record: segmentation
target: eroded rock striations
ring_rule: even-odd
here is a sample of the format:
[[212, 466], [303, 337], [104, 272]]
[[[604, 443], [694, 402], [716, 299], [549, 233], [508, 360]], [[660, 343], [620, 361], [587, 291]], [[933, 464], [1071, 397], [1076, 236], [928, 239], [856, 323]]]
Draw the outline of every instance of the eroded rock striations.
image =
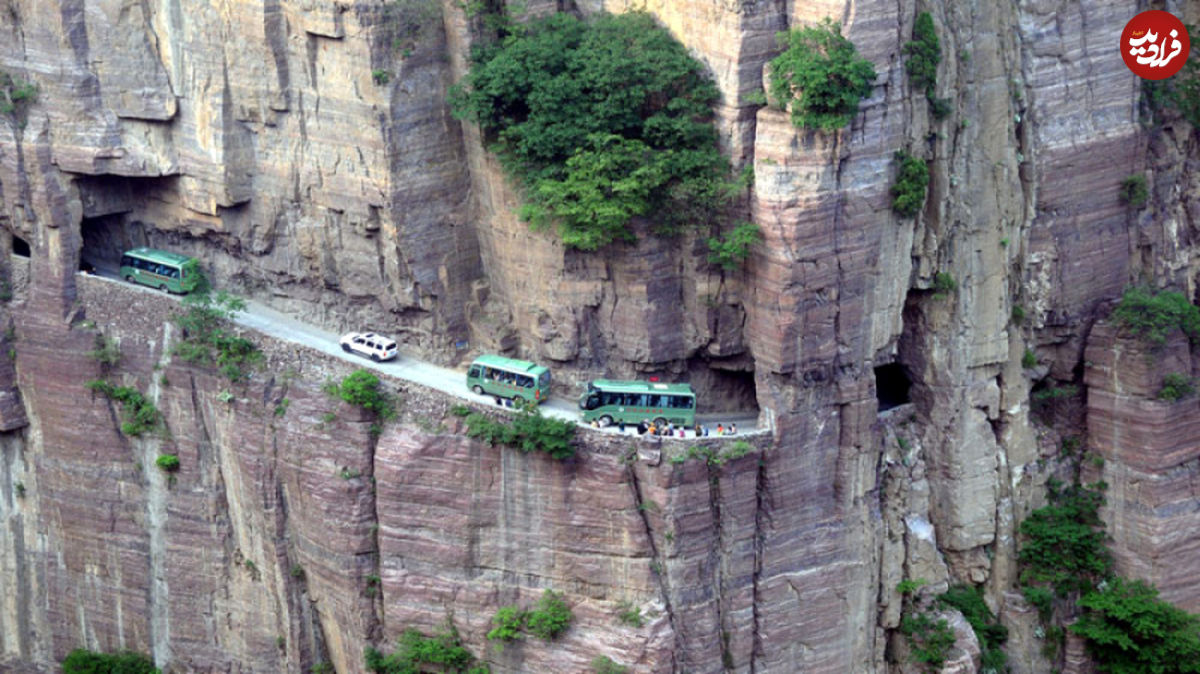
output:
[[[1083, 467], [1111, 485], [1106, 515], [1120, 572], [1156, 581], [1166, 598], [1195, 611], [1193, 503], [1200, 418], [1195, 399], [1157, 401], [1163, 372], [1198, 373], [1195, 352], [1181, 335], [1154, 351], [1099, 318], [1133, 281], [1196, 294], [1200, 177], [1195, 129], [1166, 110], [1151, 118], [1110, 39], [1140, 7], [1127, 2], [736, 2], [657, 0], [641, 3], [709, 68], [722, 94], [715, 115], [722, 149], [756, 178], [742, 205], [765, 235], [742, 271], [728, 272], [706, 262], [708, 231], [657, 239], [638, 221], [639, 242], [591, 254], [565, 250], [552, 232], [533, 232], [516, 216], [520, 197], [474, 127], [453, 120], [444, 101], [496, 3], [249, 0], [156, 3], [0, 0], [0, 70], [37, 85], [36, 101], [0, 115], [0, 531], [0, 670], [48, 671], [72, 647], [139, 650], [185, 671], [362, 671], [364, 646], [388, 647], [409, 626], [431, 633], [452, 622], [468, 647], [498, 672], [585, 671], [597, 655], [645, 672], [910, 671], [899, 635], [902, 579], [978, 584], [1013, 635], [1007, 648], [1015, 672], [1045, 671], [1033, 611], [1017, 593], [1017, 524], [1040, 503], [1062, 439], [1074, 435], [1103, 460]], [[327, 327], [384, 329], [430, 360], [449, 362], [496, 350], [552, 363], [564, 391], [588, 377], [660, 375], [693, 380], [710, 409], [757, 408], [769, 433], [746, 455], [726, 462], [670, 461], [688, 448], [667, 443], [661, 463], [628, 439], [582, 431], [578, 456], [562, 463], [469, 440], [449, 398], [398, 381], [403, 418], [374, 436], [370, 419], [320, 393], [321, 382], [349, 371], [345, 363], [258, 335], [269, 362], [244, 385], [172, 359], [171, 301], [76, 274], [81, 261], [106, 269], [130, 246], [148, 244], [199, 256], [218, 282]], [[879, 74], [850, 126], [829, 134], [794, 128], [784, 111], [756, 103], [777, 32], [831, 17]], [[533, 602], [547, 588], [563, 592], [576, 621], [559, 641], [526, 640], [498, 649], [485, 638], [499, 606]], [[943, 56], [933, 94], [951, 110], [941, 119], [908, 81], [903, 48], [918, 10], [932, 13]], [[133, 438], [120, 432], [120, 407], [84, 387], [101, 375], [138, 388], [163, 412], [162, 429]], [[890, 204], [897, 149], [929, 160], [929, 199], [915, 218], [898, 218]], [[519, 21], [557, 11], [627, 11], [629, 2], [538, 2], [511, 7]], [[979, 647], [956, 615], [955, 671], [973, 671]], [[106, 369], [87, 355], [98, 331], [120, 343], [122, 362]], [[1140, 209], [1118, 201], [1121, 180], [1145, 174], [1151, 199]], [[1030, 390], [1075, 384], [1078, 397], [1034, 411]], [[178, 454], [182, 469], [168, 476], [153, 465], [162, 453]], [[1166, 7], [1194, 24], [1200, 14], [1195, 0]], [[1085, 651], [1071, 642], [1067, 668], [1085, 666]], [[629, 606], [641, 609], [641, 626], [617, 619]]]

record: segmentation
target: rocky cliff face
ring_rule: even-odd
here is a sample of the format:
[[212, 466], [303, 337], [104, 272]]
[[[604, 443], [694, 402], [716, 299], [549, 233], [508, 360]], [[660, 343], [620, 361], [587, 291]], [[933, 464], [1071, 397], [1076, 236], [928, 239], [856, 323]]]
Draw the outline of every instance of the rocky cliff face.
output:
[[[0, 250], [30, 249], [29, 283], [2, 256], [9, 289], [0, 370], [0, 596], [0, 664], [44, 669], [74, 646], [141, 649], [186, 671], [303, 671], [319, 661], [360, 672], [363, 645], [388, 643], [409, 625], [431, 631], [451, 619], [469, 646], [499, 671], [583, 671], [597, 654], [648, 672], [884, 671], [900, 613], [900, 579], [979, 583], [1014, 635], [1009, 648], [1015, 671], [1044, 671], [1029, 610], [1015, 590], [1016, 523], [1040, 502], [1061, 438], [1077, 433], [1105, 462], [1087, 468], [1113, 485], [1106, 514], [1121, 571], [1156, 581], [1169, 599], [1195, 611], [1200, 601], [1189, 585], [1197, 403], [1154, 401], [1160, 364], [1097, 318], [1129, 282], [1196, 292], [1200, 211], [1195, 130], [1173, 117], [1148, 125], [1136, 81], [1116, 56], [1115, 34], [1139, 8], [1137, 2], [731, 2], [660, 0], [641, 4], [708, 65], [723, 95], [716, 114], [723, 149], [756, 175], [744, 206], [765, 235], [743, 272], [723, 272], [705, 262], [704, 232], [581, 255], [515, 217], [519, 197], [473, 129], [449, 118], [445, 90], [462, 73], [478, 22], [455, 3], [306, 0], [154, 3], [0, 0], [0, 69], [38, 85], [37, 103], [0, 117]], [[219, 282], [328, 327], [378, 326], [434, 360], [451, 361], [473, 351], [504, 351], [553, 363], [565, 384], [601, 374], [685, 376], [725, 406], [760, 408], [771, 448], [719, 466], [623, 459], [630, 447], [587, 436], [579, 459], [564, 464], [487, 447], [464, 438], [443, 397], [406, 389], [404, 419], [375, 439], [351, 408], [334, 409], [318, 385], [344, 366], [266, 339], [269, 367], [243, 388], [171, 360], [167, 302], [75, 276], [80, 260], [110, 265], [124, 248], [146, 243], [201, 256]], [[753, 104], [778, 31], [828, 17], [834, 17], [880, 75], [851, 126], [829, 135], [795, 129], [783, 112]], [[121, 434], [114, 407], [82, 386], [99, 373], [86, 320], [121, 342], [124, 359], [113, 375], [146, 391], [164, 412], [168, 434], [135, 440]], [[496, 607], [534, 599], [545, 587], [565, 591], [578, 620], [562, 641], [489, 649], [485, 637]], [[950, 101], [952, 114], [938, 121], [908, 82], [902, 49], [918, 10], [932, 12], [943, 49], [935, 95]], [[898, 148], [930, 159], [930, 199], [916, 219], [898, 219], [888, 194]], [[1080, 384], [1084, 401], [1034, 422], [1029, 390], [1052, 382]], [[1138, 172], [1149, 177], [1149, 206], [1133, 210], [1116, 199], [1121, 179]], [[910, 386], [909, 403], [880, 415], [880, 400], [896, 371]], [[1166, 349], [1171, 371], [1198, 371], [1179, 336]], [[172, 482], [151, 465], [164, 451], [178, 452], [184, 467]], [[629, 627], [614, 619], [623, 601], [646, 609], [646, 625]], [[626, 11], [629, 3], [588, 0], [576, 11]], [[525, 15], [572, 9], [562, 3], [527, 2]], [[936, 273], [955, 278], [956, 292], [934, 292]], [[1195, 1], [1165, 7], [1196, 23]], [[956, 667], [973, 668], [968, 629]], [[1021, 367], [1028, 348], [1041, 364]]]

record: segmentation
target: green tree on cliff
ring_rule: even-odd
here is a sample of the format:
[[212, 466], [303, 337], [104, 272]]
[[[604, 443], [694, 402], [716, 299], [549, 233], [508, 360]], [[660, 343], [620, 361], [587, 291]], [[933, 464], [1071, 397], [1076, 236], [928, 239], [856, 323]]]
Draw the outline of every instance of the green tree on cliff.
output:
[[786, 50], [771, 61], [770, 93], [773, 99], [781, 104], [790, 104], [792, 121], [796, 126], [827, 131], [832, 131], [847, 125], [857, 113], [859, 102], [871, 94], [876, 74], [872, 64], [858, 54], [854, 44], [841, 35], [839, 26], [827, 17], [822, 23], [781, 34], [777, 37]]
[[565, 12], [515, 27], [497, 43], [476, 51], [473, 64], [464, 81], [451, 90], [450, 100], [455, 116], [478, 123], [506, 170], [525, 187], [523, 217], [535, 226], [556, 225], [566, 246], [592, 251], [616, 241], [631, 241], [630, 219], [651, 216], [663, 234], [712, 221], [721, 202], [730, 165], [717, 149], [711, 107], [718, 97], [717, 89], [698, 62], [645, 12], [617, 15], [602, 14], [587, 23]]

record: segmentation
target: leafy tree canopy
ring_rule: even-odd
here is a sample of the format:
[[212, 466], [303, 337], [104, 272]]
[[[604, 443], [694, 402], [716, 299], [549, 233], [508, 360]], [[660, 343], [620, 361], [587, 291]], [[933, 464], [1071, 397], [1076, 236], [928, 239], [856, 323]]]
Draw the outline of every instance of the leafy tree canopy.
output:
[[771, 62], [772, 77], [770, 87], [772, 98], [782, 103], [791, 102], [791, 119], [796, 126], [831, 131], [847, 125], [857, 113], [859, 101], [870, 95], [876, 75], [873, 65], [859, 55], [853, 43], [840, 34], [840, 27], [827, 17], [822, 23], [780, 34], [778, 39], [787, 49]]
[[557, 224], [567, 246], [594, 251], [614, 241], [634, 239], [627, 226], [632, 217], [653, 215], [666, 232], [709, 219], [720, 200], [729, 162], [718, 153], [711, 107], [718, 97], [718, 90], [695, 59], [645, 12], [617, 15], [602, 14], [589, 23], [562, 12], [523, 26], [509, 25], [510, 32], [497, 43], [478, 50], [465, 80], [451, 91], [450, 102], [455, 116], [478, 123], [508, 172], [526, 186], [524, 217], [537, 225]]
[[1086, 638], [1090, 650], [1096, 657], [1101, 671], [1122, 674], [1139, 674], [1145, 672], [1200, 672], [1200, 624], [1195, 617], [1159, 598], [1155, 588], [1139, 580], [1130, 581], [1117, 577], [1085, 596], [1077, 603], [1086, 610], [1082, 617], [1070, 627], [1071, 631]]

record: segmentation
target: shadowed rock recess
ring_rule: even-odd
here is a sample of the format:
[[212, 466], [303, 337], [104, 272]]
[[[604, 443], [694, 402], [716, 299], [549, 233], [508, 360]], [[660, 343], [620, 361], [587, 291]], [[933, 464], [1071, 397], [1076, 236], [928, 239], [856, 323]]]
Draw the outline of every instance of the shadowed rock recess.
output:
[[[408, 627], [432, 634], [452, 623], [465, 646], [494, 672], [587, 672], [601, 655], [638, 673], [916, 672], [901, 634], [901, 581], [923, 579], [935, 594], [956, 583], [976, 584], [1011, 636], [1004, 646], [1013, 672], [1089, 671], [1079, 641], [1047, 661], [1036, 611], [1019, 594], [1018, 524], [1046, 500], [1045, 482], [1073, 470], [1061, 447], [1079, 445], [1083, 479], [1109, 483], [1104, 516], [1118, 572], [1153, 582], [1176, 605], [1199, 612], [1200, 400], [1159, 400], [1164, 373], [1200, 376], [1200, 350], [1179, 331], [1152, 348], [1107, 317], [1129, 284], [1171, 289], [1195, 300], [1200, 272], [1200, 138], [1171, 110], [1150, 114], [1114, 37], [1145, 4], [1126, 0], [999, 1], [527, 0], [509, 8], [517, 21], [558, 12], [647, 11], [702, 62], [721, 91], [714, 116], [722, 151], [755, 178], [722, 231], [751, 219], [764, 235], [738, 271], [708, 263], [707, 230], [656, 238], [653, 217], [632, 223], [640, 241], [583, 254], [519, 220], [520, 194], [473, 126], [452, 118], [445, 95], [463, 75], [495, 3], [446, 0], [0, 0], [0, 69], [37, 95], [0, 114], [0, 671], [51, 672], [72, 648], [147, 652], [166, 672], [365, 672], [365, 647], [389, 651]], [[409, 355], [459, 367], [479, 353], [502, 353], [550, 364], [562, 395], [599, 376], [692, 381], [704, 412], [758, 411], [764, 434], [702, 443], [710, 452], [579, 429], [576, 456], [563, 462], [471, 440], [450, 396], [390, 378], [401, 414], [376, 434], [370, 417], [320, 391], [352, 364], [263, 335], [247, 333], [267, 354], [264, 366], [238, 384], [171, 355], [180, 336], [171, 299], [76, 273], [115, 267], [123, 250], [144, 244], [199, 257], [217, 285], [331, 330], [372, 328], [395, 336]], [[796, 129], [786, 111], [760, 104], [777, 32], [814, 24], [830, 16], [878, 73], [851, 124], [833, 133]], [[547, 588], [561, 592], [575, 619], [557, 640], [487, 641], [497, 608], [533, 604]], [[909, 81], [904, 48], [922, 11], [931, 13], [942, 50], [932, 95], [950, 107], [941, 119]], [[99, 377], [140, 390], [162, 414], [158, 428], [135, 437], [121, 432], [121, 406], [84, 386]], [[931, 181], [923, 210], [903, 219], [891, 207], [897, 149], [927, 160]], [[981, 645], [956, 611], [947, 610], [956, 639], [945, 671], [977, 671]], [[108, 366], [89, 356], [99, 333], [119, 344], [121, 362]], [[1122, 203], [1121, 182], [1133, 174], [1147, 178], [1146, 204]], [[1171, 0], [1162, 8], [1200, 24], [1200, 2]], [[177, 473], [155, 467], [160, 454], [178, 455]]]

